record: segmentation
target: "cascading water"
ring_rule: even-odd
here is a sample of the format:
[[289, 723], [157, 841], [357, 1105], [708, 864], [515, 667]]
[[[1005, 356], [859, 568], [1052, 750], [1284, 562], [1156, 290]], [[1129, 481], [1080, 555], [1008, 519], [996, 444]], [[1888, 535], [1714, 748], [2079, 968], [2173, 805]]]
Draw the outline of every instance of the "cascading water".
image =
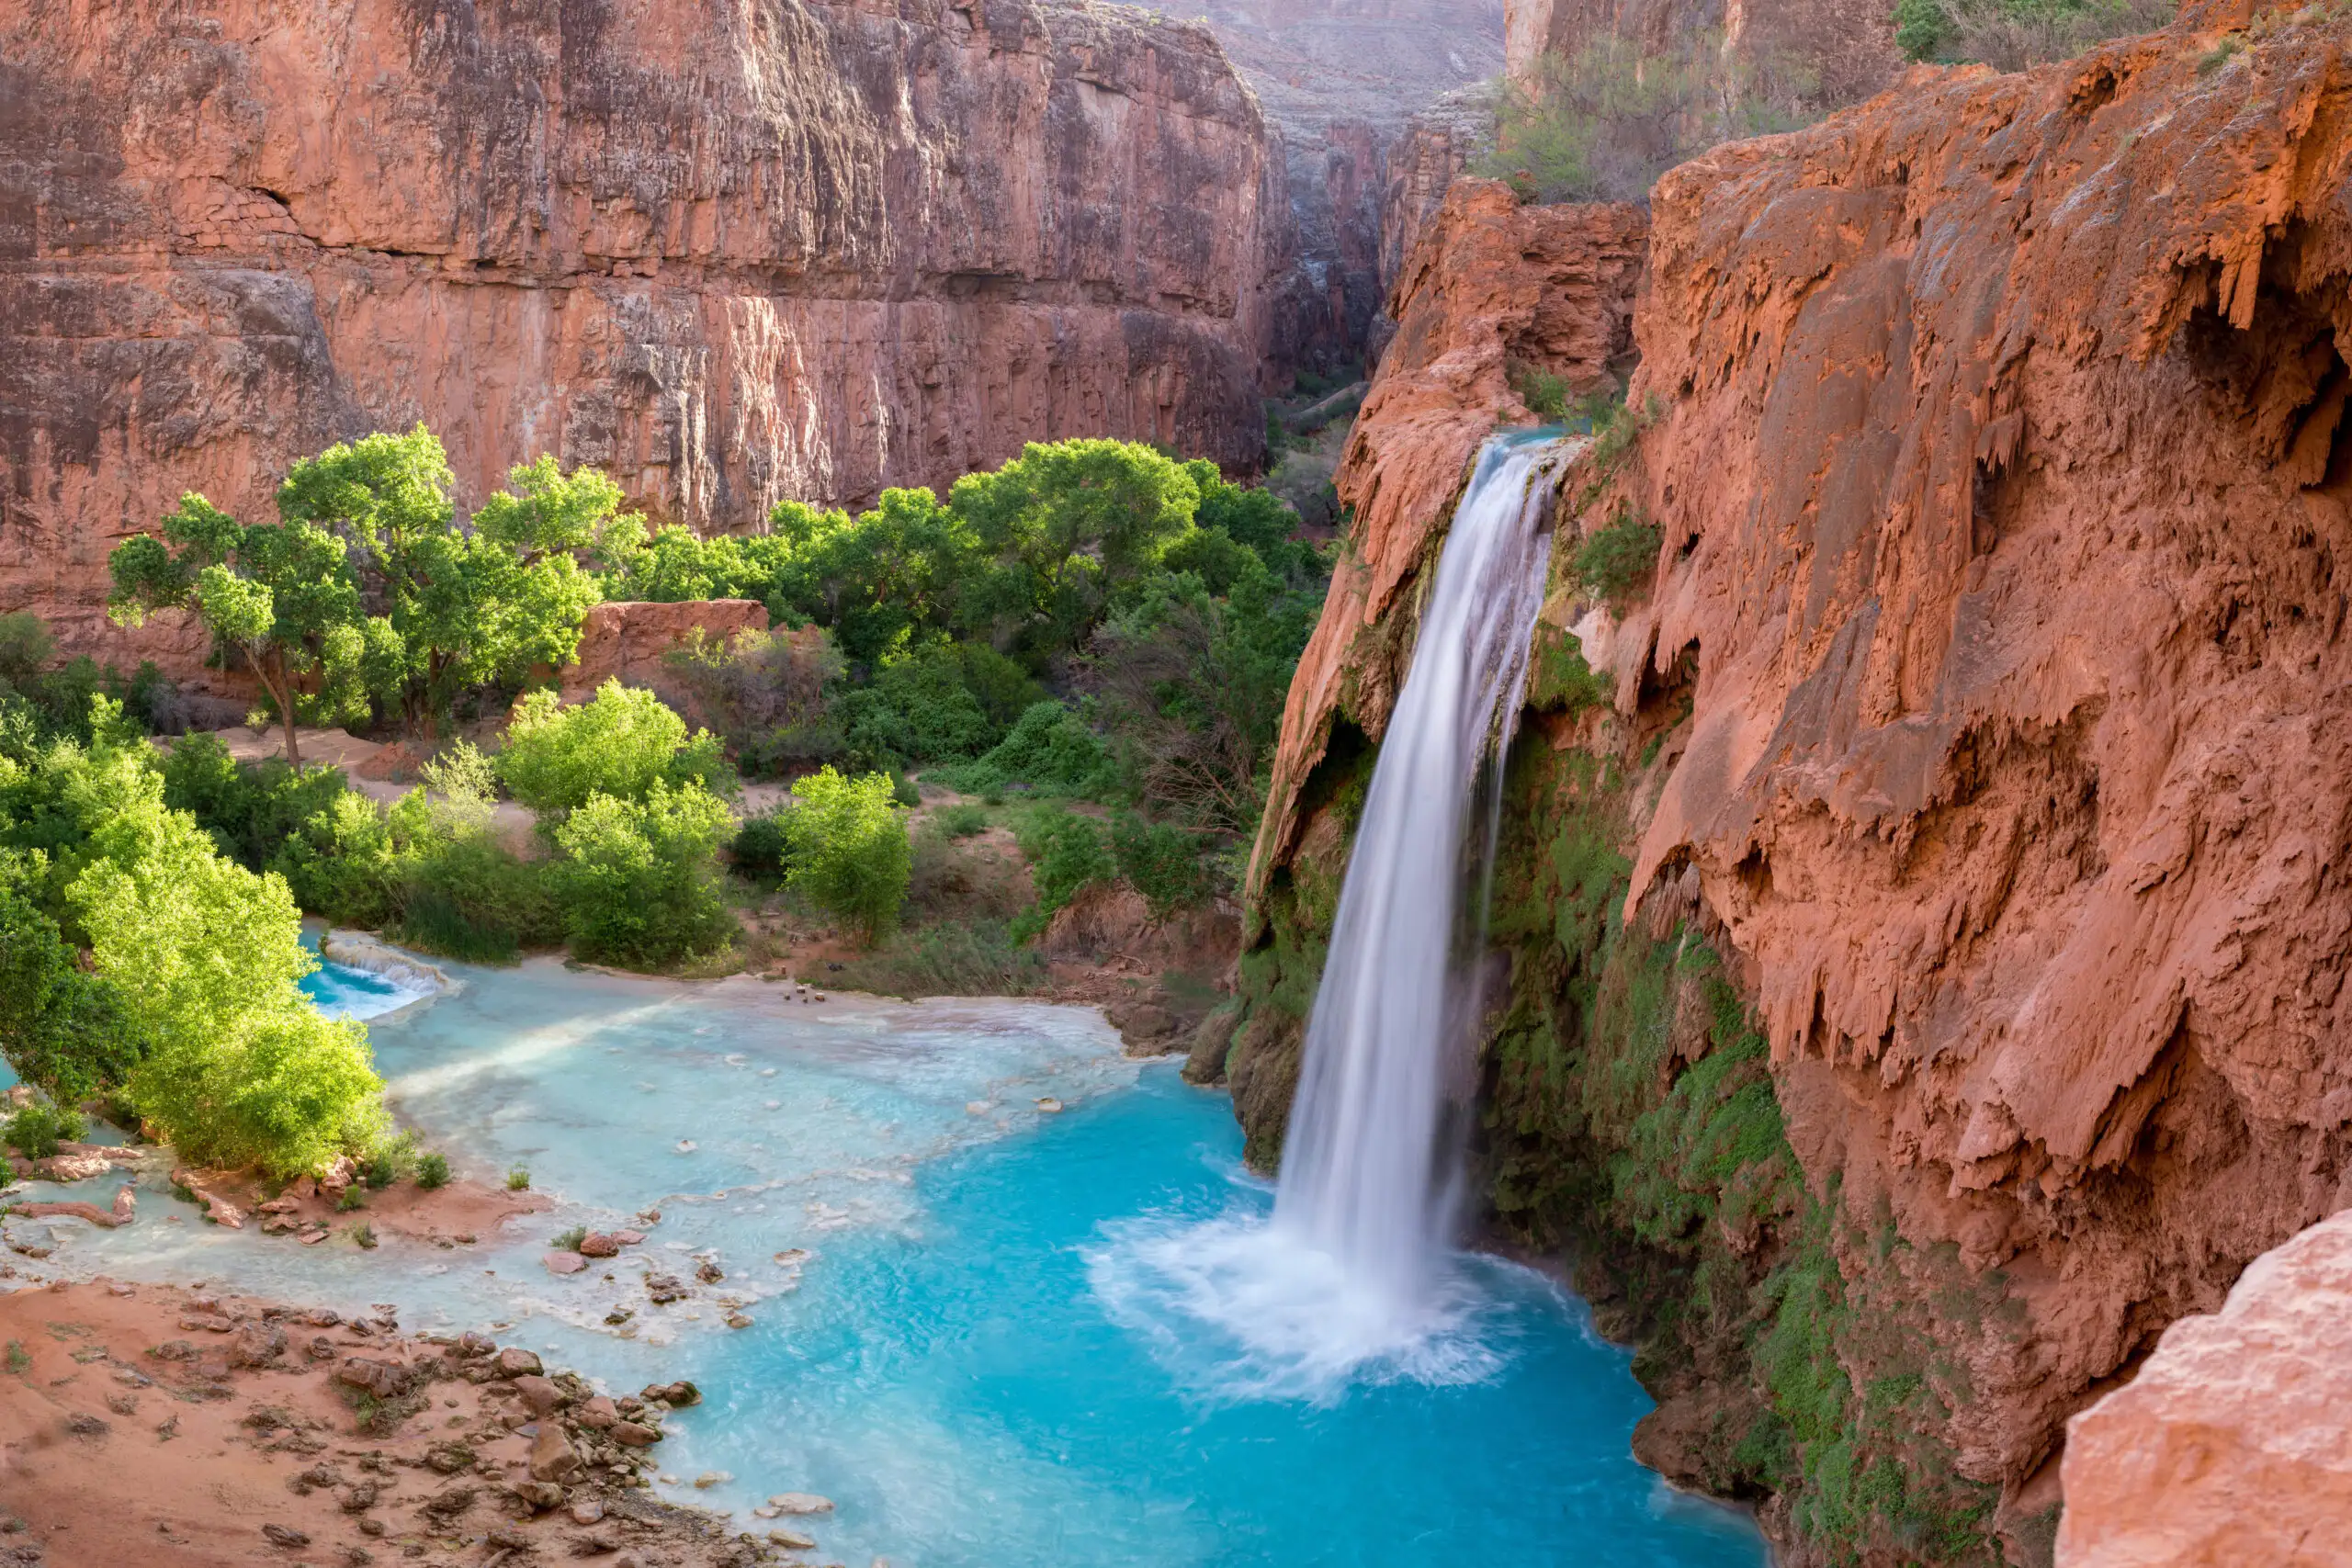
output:
[[1498, 1359], [1478, 1330], [1480, 1291], [1449, 1251], [1458, 1182], [1447, 1069], [1476, 1006], [1474, 956], [1485, 913], [1483, 895], [1465, 911], [1477, 784], [1488, 756], [1500, 757], [1521, 704], [1550, 545], [1543, 495], [1532, 480], [1561, 444], [1517, 434], [1488, 441], [1456, 511], [1425, 604], [1413, 660], [1373, 773], [1310, 1024], [1273, 1214], [1173, 1225], [1148, 1220], [1125, 1229], [1096, 1260], [1095, 1286], [1124, 1320], [1180, 1340], [1166, 1325], [1177, 1316], [1212, 1325], [1240, 1351], [1208, 1373], [1203, 1392], [1228, 1397], [1295, 1396], [1328, 1402], [1362, 1381], [1466, 1383], [1489, 1377]]
[[1302, 1080], [1289, 1122], [1274, 1224], [1331, 1259], [1367, 1310], [1412, 1316], [1426, 1302], [1453, 1225], [1455, 1151], [1443, 1134], [1446, 1059], [1471, 1008], [1466, 967], [1456, 957], [1476, 781], [1490, 748], [1498, 758], [1523, 697], [1529, 646], [1543, 592], [1549, 541], [1544, 502], [1530, 479], [1556, 443], [1525, 436], [1495, 436], [1485, 447], [1453, 518], [1424, 610], [1414, 657], [1371, 780], [1307, 1034]]

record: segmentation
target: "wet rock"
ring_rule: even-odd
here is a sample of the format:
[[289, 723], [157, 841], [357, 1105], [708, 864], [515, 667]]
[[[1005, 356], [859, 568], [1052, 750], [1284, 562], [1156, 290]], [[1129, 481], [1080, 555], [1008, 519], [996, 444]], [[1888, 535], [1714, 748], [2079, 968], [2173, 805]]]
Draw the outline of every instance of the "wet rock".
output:
[[581, 1273], [588, 1268], [588, 1262], [581, 1254], [566, 1249], [550, 1249], [544, 1254], [543, 1260], [548, 1271], [554, 1275], [564, 1276]]
[[577, 1479], [582, 1472], [584, 1462], [560, 1424], [549, 1421], [541, 1424], [532, 1442], [527, 1462], [528, 1473], [533, 1480], [556, 1483], [567, 1483]]
[[624, 1247], [640, 1245], [645, 1239], [643, 1233], [633, 1229], [625, 1229], [611, 1233], [612, 1239], [619, 1246]]
[[1225, 1082], [1227, 1058], [1241, 1017], [1238, 1004], [1228, 1003], [1213, 1010], [1194, 1029], [1181, 1074], [1186, 1082], [1204, 1087]]
[[662, 1434], [657, 1427], [634, 1420], [622, 1420], [615, 1423], [608, 1430], [608, 1435], [615, 1443], [630, 1448], [645, 1448], [662, 1440]]
[[722, 1281], [725, 1278], [724, 1273], [713, 1260], [703, 1260], [695, 1269], [695, 1277], [698, 1281], [705, 1284], [715, 1284]]
[[831, 1499], [820, 1495], [795, 1493], [785, 1493], [767, 1498], [767, 1506], [775, 1509], [780, 1514], [802, 1516], [831, 1512], [835, 1506]]
[[813, 1550], [817, 1544], [814, 1538], [801, 1531], [788, 1528], [779, 1527], [767, 1532], [767, 1540], [772, 1543], [788, 1550], [802, 1551]]
[[697, 1475], [692, 1483], [698, 1490], [707, 1490], [731, 1482], [734, 1478], [731, 1472], [718, 1471], [707, 1471]]
[[604, 1233], [591, 1232], [582, 1239], [578, 1251], [579, 1256], [584, 1258], [604, 1258], [616, 1257], [621, 1247], [616, 1237]]
[[584, 1402], [577, 1412], [577, 1421], [581, 1427], [598, 1431], [608, 1430], [622, 1418], [613, 1400], [607, 1396], [596, 1395]]
[[650, 1297], [655, 1304], [667, 1304], [685, 1299], [689, 1292], [674, 1275], [651, 1274], [647, 1277], [645, 1282]]
[[702, 1398], [697, 1386], [690, 1381], [681, 1380], [670, 1383], [649, 1385], [640, 1392], [639, 1398], [649, 1402], [658, 1400], [674, 1407], [684, 1407], [698, 1404]]

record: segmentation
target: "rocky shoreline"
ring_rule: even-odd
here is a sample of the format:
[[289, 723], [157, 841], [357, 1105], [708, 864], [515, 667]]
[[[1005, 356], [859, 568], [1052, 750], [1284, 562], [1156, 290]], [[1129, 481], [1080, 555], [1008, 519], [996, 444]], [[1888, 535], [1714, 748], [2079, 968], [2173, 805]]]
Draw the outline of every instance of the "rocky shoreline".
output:
[[199, 1568], [266, 1561], [355, 1568], [379, 1561], [480, 1568], [572, 1556], [618, 1568], [729, 1568], [823, 1562], [808, 1517], [831, 1511], [822, 1497], [782, 1493], [758, 1510], [748, 1530], [726, 1514], [665, 1502], [652, 1494], [666, 1419], [701, 1399], [692, 1383], [656, 1384], [632, 1395], [605, 1394], [574, 1373], [546, 1369], [536, 1353], [480, 1336], [409, 1335], [384, 1306], [353, 1315], [170, 1286], [97, 1280], [0, 1294], [0, 1374], [15, 1385], [0, 1404], [0, 1562], [58, 1568], [113, 1568], [134, 1560]]

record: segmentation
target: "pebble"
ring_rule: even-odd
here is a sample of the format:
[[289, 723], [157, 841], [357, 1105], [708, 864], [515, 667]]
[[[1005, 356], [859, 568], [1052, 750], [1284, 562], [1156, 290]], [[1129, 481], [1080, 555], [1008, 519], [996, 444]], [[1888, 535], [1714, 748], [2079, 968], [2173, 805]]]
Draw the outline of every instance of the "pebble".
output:
[[675, 1146], [676, 1152], [682, 1154], [688, 1154], [695, 1151], [697, 1145], [692, 1139], [681, 1139]]
[[1039, 1098], [1035, 1101], [1038, 1111], [1045, 1113], [1058, 1113], [1065, 1109], [1064, 1102], [1057, 1098], [1048, 1096]]

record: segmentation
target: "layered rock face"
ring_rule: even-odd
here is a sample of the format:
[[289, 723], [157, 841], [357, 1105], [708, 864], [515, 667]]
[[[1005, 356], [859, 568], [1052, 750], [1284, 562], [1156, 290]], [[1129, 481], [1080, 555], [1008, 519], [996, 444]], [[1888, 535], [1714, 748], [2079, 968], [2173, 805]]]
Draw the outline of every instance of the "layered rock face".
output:
[[2066, 1510], [2056, 1543], [2061, 1568], [2233, 1568], [2250, 1562], [2311, 1568], [2343, 1560], [2352, 1508], [2352, 1445], [2346, 1442], [2347, 1412], [2352, 1412], [2352, 1210], [2314, 1225], [2250, 1264], [2218, 1314], [2190, 1316], [2172, 1325], [2132, 1382], [2072, 1419], [2064, 1470]]
[[[21, 0], [0, 21], [0, 604], [51, 614], [68, 648], [122, 649], [97, 623], [107, 549], [192, 489], [258, 515], [288, 459], [355, 433], [426, 421], [445, 439], [468, 503], [540, 451], [606, 468], [650, 511], [705, 528], [752, 525], [778, 497], [856, 503], [891, 484], [942, 484], [1037, 439], [1098, 433], [1151, 440], [1242, 467], [1263, 453], [1256, 382], [1272, 336], [1270, 279], [1288, 276], [1284, 178], [1257, 105], [1207, 31], [1118, 7], [1017, 0], [774, 0], [718, 9], [614, 0], [578, 5], [144, 0], [96, 10], [60, 0]], [[187, 663], [166, 630], [143, 649]]]
[[1687, 867], [1747, 969], [1799, 1155], [1854, 1213], [1882, 1205], [1913, 1244], [1951, 1247], [1971, 1276], [2003, 1279], [2017, 1333], [1978, 1336], [1951, 1427], [1963, 1472], [2016, 1488], [2051, 1454], [2063, 1419], [2182, 1314], [2212, 1310], [2247, 1261], [2352, 1198], [2352, 1015], [2339, 979], [2352, 950], [2352, 657], [2339, 563], [2352, 558], [2352, 435], [2337, 323], [2352, 318], [2352, 231], [2339, 201], [2352, 150], [2340, 110], [2352, 82], [2330, 31], [2290, 25], [2216, 70], [2188, 30], [2118, 44], [2027, 76], [1953, 71], [1796, 136], [1723, 148], [1660, 182], [1636, 395], [1663, 404], [1635, 495], [1665, 530], [1653, 594], [1615, 639], [1619, 704], [1695, 667], [1686, 747], [1641, 841], [1633, 887]]
[[[2249, 1261], [2352, 1200], [2352, 1055], [2341, 976], [2352, 951], [2352, 698], [2342, 561], [2352, 554], [2352, 236], [2339, 196], [2352, 172], [2352, 83], [2336, 30], [2306, 18], [2229, 51], [2191, 24], [2026, 74], [1921, 70], [1903, 88], [1805, 131], [1715, 149], [1657, 185], [1630, 411], [1568, 483], [1544, 630], [1531, 722], [1510, 766], [1494, 928], [1512, 978], [1482, 1038], [1479, 1164], [1498, 1224], [1538, 1240], [1580, 1230], [1602, 1320], [1645, 1342], [1636, 1368], [1663, 1402], [1636, 1445], [1690, 1484], [1772, 1498], [1765, 1517], [1801, 1562], [1958, 1562], [2047, 1555], [2065, 1419], [2137, 1368], [2177, 1318], [2216, 1310]], [[1228, 1064], [1257, 1154], [1272, 1158], [1359, 794], [1414, 632], [1413, 575], [1442, 531], [1473, 430], [1408, 411], [1407, 324], [1391, 406], [1375, 391], [1349, 457], [1357, 543], [1295, 687], [1252, 875], [1244, 1020]], [[1573, 558], [1603, 537], [1651, 564], [1603, 587]]]

